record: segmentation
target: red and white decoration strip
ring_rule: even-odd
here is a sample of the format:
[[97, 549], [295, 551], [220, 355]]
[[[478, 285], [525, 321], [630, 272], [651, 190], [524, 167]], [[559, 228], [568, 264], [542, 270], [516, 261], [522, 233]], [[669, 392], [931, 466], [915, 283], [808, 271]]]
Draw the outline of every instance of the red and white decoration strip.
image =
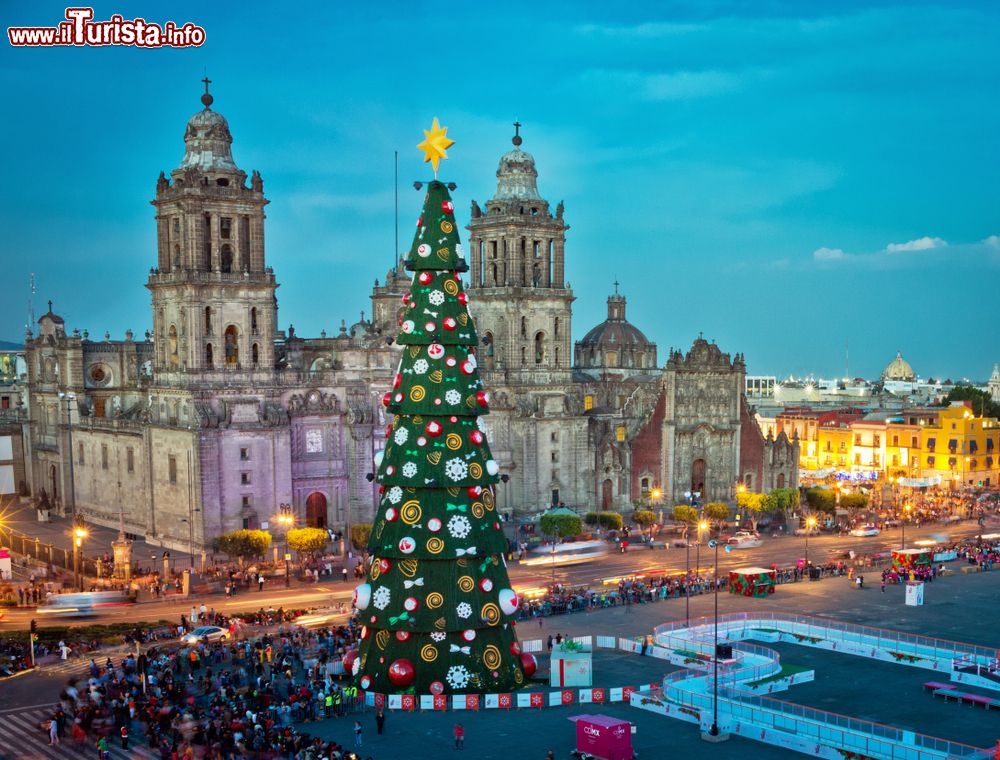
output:
[[445, 695], [388, 695], [370, 692], [365, 694], [366, 705], [393, 710], [413, 711], [417, 709], [424, 711], [497, 709], [557, 707], [578, 704], [599, 704], [609, 702], [628, 702], [633, 691], [650, 691], [658, 684], [644, 684], [637, 687], [633, 686], [601, 688], [567, 689], [545, 692], [528, 692], [491, 694]]

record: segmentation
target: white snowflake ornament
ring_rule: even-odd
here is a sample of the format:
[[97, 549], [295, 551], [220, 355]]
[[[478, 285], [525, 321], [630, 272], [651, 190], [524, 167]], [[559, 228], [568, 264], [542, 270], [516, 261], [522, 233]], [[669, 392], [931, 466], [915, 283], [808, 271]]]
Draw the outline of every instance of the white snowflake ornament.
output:
[[[445, 474], [452, 480], [456, 482], [463, 480], [468, 475], [468, 464], [462, 459], [457, 457], [448, 461], [445, 466]], [[406, 465], [404, 465], [404, 474]]]
[[462, 539], [469, 535], [472, 529], [472, 525], [468, 518], [463, 515], [454, 515], [449, 520], [447, 524], [447, 528], [451, 537]]
[[384, 586], [379, 586], [372, 595], [372, 605], [379, 610], [384, 610], [389, 604], [391, 596], [390, 589]]

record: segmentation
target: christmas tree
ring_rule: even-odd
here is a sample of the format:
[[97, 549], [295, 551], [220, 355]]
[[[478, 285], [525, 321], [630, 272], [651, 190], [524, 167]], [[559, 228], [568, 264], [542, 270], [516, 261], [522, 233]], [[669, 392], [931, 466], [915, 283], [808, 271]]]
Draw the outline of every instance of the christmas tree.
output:
[[504, 559], [507, 544], [496, 512], [494, 487], [500, 470], [490, 454], [482, 415], [488, 414], [488, 396], [478, 375], [476, 356], [477, 335], [459, 273], [466, 269], [448, 188], [436, 178], [438, 162], [452, 142], [436, 120], [420, 147], [434, 167], [436, 179], [429, 183], [406, 267], [414, 272], [397, 339], [404, 349], [393, 386], [382, 401], [395, 416], [387, 432], [385, 450], [375, 457], [381, 498], [368, 546], [372, 558], [365, 583], [356, 588], [355, 601], [363, 627], [359, 651], [349, 659], [359, 687], [369, 692], [426, 694], [504, 692], [520, 687], [534, 671], [534, 658], [521, 654], [513, 625], [519, 601], [511, 588]]

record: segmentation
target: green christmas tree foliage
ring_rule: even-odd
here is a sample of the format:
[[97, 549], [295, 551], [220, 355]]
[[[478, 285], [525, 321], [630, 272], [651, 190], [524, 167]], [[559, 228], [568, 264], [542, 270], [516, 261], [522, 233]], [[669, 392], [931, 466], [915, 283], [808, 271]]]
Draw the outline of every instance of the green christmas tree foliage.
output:
[[498, 479], [498, 465], [492, 460], [481, 415], [488, 414], [488, 398], [478, 374], [475, 350], [477, 336], [459, 274], [465, 268], [451, 201], [446, 187], [436, 180], [430, 183], [407, 264], [414, 276], [401, 319], [398, 341], [404, 348], [392, 389], [382, 400], [395, 416], [387, 431], [385, 451], [375, 456], [381, 497], [369, 544], [372, 562], [365, 582], [356, 589], [355, 602], [364, 628], [353, 670], [362, 689], [384, 693], [448, 694], [509, 691], [522, 686], [534, 667], [529, 655], [523, 663], [513, 624], [518, 602], [510, 584], [503, 554], [507, 546], [496, 511], [494, 485]]

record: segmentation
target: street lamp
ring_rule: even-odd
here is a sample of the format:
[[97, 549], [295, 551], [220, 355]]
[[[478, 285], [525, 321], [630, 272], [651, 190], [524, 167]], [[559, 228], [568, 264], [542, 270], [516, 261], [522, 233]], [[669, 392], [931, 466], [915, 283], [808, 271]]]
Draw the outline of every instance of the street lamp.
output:
[[286, 588], [290, 586], [290, 555], [288, 549], [288, 532], [294, 525], [295, 518], [290, 504], [283, 503], [279, 505], [279, 514], [275, 520], [284, 528], [284, 552]]
[[719, 654], [718, 631], [718, 549], [719, 540], [711, 538], [710, 543], [714, 549], [715, 557], [713, 574], [714, 596], [714, 646], [713, 669], [713, 722], [708, 734], [713, 737], [718, 737], [720, 733], [718, 725], [718, 674]]
[[73, 532], [74, 560], [74, 572], [76, 581], [78, 588], [82, 593], [83, 589], [83, 574], [80, 567], [80, 555], [83, 541], [88, 535], [88, 531], [82, 522], [75, 525]]
[[808, 548], [809, 535], [817, 523], [815, 516], [810, 515], [806, 520], [805, 549], [805, 565], [807, 569], [809, 565]]
[[905, 526], [906, 522], [909, 518], [912, 508], [911, 504], [907, 504], [904, 508], [904, 514], [903, 519], [900, 524], [901, 526], [901, 550], [905, 548]]

